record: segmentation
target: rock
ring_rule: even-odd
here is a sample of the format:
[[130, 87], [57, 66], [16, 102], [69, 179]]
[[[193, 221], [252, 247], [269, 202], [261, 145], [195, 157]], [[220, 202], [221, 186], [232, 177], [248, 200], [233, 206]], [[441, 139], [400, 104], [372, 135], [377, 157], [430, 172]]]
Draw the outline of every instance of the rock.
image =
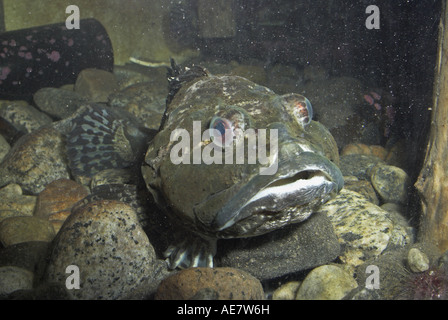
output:
[[384, 161], [386, 161], [388, 155], [388, 151], [383, 147], [378, 145], [371, 145], [371, 146], [360, 143], [354, 143], [345, 146], [341, 153], [341, 157], [342, 156], [350, 154], [360, 154], [370, 156], [375, 156], [379, 158]]
[[405, 212], [405, 208], [399, 204], [397, 203], [383, 203], [385, 204], [381, 205], [381, 208], [389, 212], [390, 213], [395, 213], [401, 215], [403, 215]]
[[52, 119], [32, 106], [22, 102], [14, 102], [4, 105], [0, 110], [0, 117], [4, 119], [20, 132], [29, 133], [34, 131], [45, 125], [52, 123]]
[[23, 242], [11, 245], [7, 247], [0, 250], [0, 266], [15, 266], [23, 268], [33, 272], [35, 271], [37, 266], [41, 261], [41, 260], [46, 254], [50, 242], [44, 241], [31, 241], [29, 242]]
[[358, 285], [354, 278], [347, 272], [341, 268], [335, 265], [325, 265], [313, 269], [306, 277], [299, 288], [296, 296], [296, 300], [341, 300], [352, 290], [358, 287]]
[[274, 291], [272, 298], [274, 300], [295, 300], [299, 286], [301, 285], [301, 282], [297, 281], [292, 281], [283, 285]]
[[409, 266], [412, 272], [423, 272], [429, 269], [429, 259], [426, 255], [426, 254], [421, 251], [417, 248], [411, 248], [408, 253], [407, 260]]
[[111, 94], [109, 104], [111, 107], [124, 109], [135, 116], [137, 119], [141, 120], [142, 124], [147, 128], [158, 130], [159, 128], [162, 117], [165, 110], [166, 98], [168, 91], [166, 86], [160, 87], [160, 85], [155, 85], [153, 81], [151, 82], [138, 83], [121, 90], [118, 92]]
[[148, 192], [145, 188], [139, 188], [135, 185], [131, 184], [123, 184], [118, 183], [114, 184], [103, 184], [93, 187], [91, 194], [83, 199], [77, 206], [100, 200], [116, 200], [130, 205], [135, 211], [140, 225], [144, 228], [148, 225], [148, 221], [150, 218], [148, 212], [148, 206], [152, 199]]
[[53, 240], [55, 233], [51, 224], [47, 221], [34, 217], [11, 217], [3, 220], [0, 224], [0, 241], [5, 247], [22, 242], [35, 241], [45, 241], [49, 242]]
[[66, 287], [67, 286], [57, 283], [45, 283], [33, 289], [26, 289], [18, 290], [8, 295], [7, 298], [9, 300], [69, 300], [73, 299], [73, 298], [70, 292]]
[[204, 288], [197, 291], [197, 292], [194, 296], [189, 299], [191, 300], [218, 300], [219, 296], [219, 294], [216, 290], [209, 288]]
[[264, 299], [264, 293], [260, 281], [248, 273], [244, 271], [232, 268], [190, 268], [181, 271], [176, 274], [169, 277], [162, 281], [157, 291], [155, 298], [158, 300], [188, 300], [198, 294], [198, 292], [206, 288], [211, 289], [219, 294], [218, 300], [259, 300]]
[[0, 211], [13, 211], [17, 213], [17, 216], [32, 216], [35, 208], [36, 202], [36, 196], [21, 195], [23, 196], [8, 197], [10, 198], [3, 197], [2, 201], [0, 204]]
[[[410, 272], [407, 262], [407, 257], [410, 251], [408, 247], [392, 250], [388, 250], [379, 257], [366, 260], [365, 263], [356, 268], [356, 279], [359, 284], [359, 288], [352, 293], [350, 299], [372, 300], [413, 299], [414, 293], [410, 288], [414, 277], [422, 273], [414, 273]], [[418, 248], [419, 251], [424, 252], [429, 259], [429, 265], [435, 265], [440, 253], [435, 245], [426, 243], [417, 243], [412, 245], [412, 248]], [[378, 267], [379, 275], [379, 288], [372, 290], [366, 289], [364, 284], [368, 282], [367, 278], [373, 273], [367, 271], [368, 266], [374, 266]], [[425, 289], [417, 291], [423, 292]]]
[[9, 294], [18, 290], [28, 289], [32, 288], [33, 281], [33, 277], [34, 277], [33, 273], [28, 270], [19, 267], [13, 266], [5, 266], [0, 268], [0, 297], [4, 297]]
[[23, 192], [19, 184], [10, 184], [0, 189], [0, 197], [3, 198], [13, 197], [17, 196], [21, 196]]
[[80, 94], [76, 92], [58, 88], [41, 88], [35, 93], [33, 97], [34, 101], [39, 109], [45, 112], [53, 117], [57, 119], [62, 119], [68, 117], [72, 114], [81, 106], [89, 101], [89, 99], [80, 95]]
[[397, 237], [397, 232], [401, 232], [401, 237], [408, 240], [402, 242], [409, 243], [410, 241], [406, 232], [400, 228], [395, 229], [394, 223], [389, 217], [388, 212], [373, 204], [357, 193], [349, 190], [342, 189], [340, 193], [333, 199], [320, 207], [319, 212], [324, 213], [329, 217], [334, 227], [335, 232], [343, 249], [340, 259], [345, 263], [351, 266], [356, 266], [361, 264], [366, 260], [373, 257], [378, 257], [388, 246], [391, 242], [391, 239]]
[[113, 73], [108, 72], [103, 70], [95, 69], [85, 69], [79, 74], [75, 84], [75, 92], [93, 102], [108, 102], [108, 98], [110, 94], [118, 90], [118, 83]]
[[[402, 248], [398, 250], [388, 251], [381, 255], [381, 256], [370, 259], [356, 268], [356, 279], [359, 285], [359, 287], [353, 291], [346, 298], [354, 300], [386, 300], [395, 299], [398, 294], [402, 289], [402, 282], [410, 272], [406, 270], [403, 262], [406, 256], [405, 253], [407, 249]], [[373, 271], [367, 268], [371, 266], [377, 267], [376, 271], [379, 272], [379, 289], [369, 289], [365, 287], [368, 282], [372, 286], [374, 280], [367, 278], [373, 275]]]
[[64, 284], [67, 278], [66, 267], [70, 265], [78, 266], [80, 273], [80, 289], [72, 292], [75, 299], [124, 299], [134, 298], [133, 294], [144, 295], [141, 290], [145, 289], [152, 283], [159, 281], [158, 276], [165, 274], [161, 264], [157, 263], [154, 250], [137, 220], [136, 214], [132, 208], [125, 204], [117, 201], [97, 201], [76, 209], [67, 219], [53, 242], [44, 276], [44, 281]]
[[135, 180], [135, 176], [131, 170], [127, 169], [107, 169], [101, 171], [94, 176], [91, 181], [90, 185], [91, 189], [93, 189], [101, 185], [122, 184], [132, 184], [133, 180]]
[[70, 175], [68, 169], [65, 156], [65, 150], [62, 135], [55, 130], [49, 127], [44, 127], [20, 138], [15, 144], [3, 161], [0, 167], [0, 187], [12, 183], [16, 183], [20, 185], [24, 191], [34, 194], [38, 194], [44, 189], [46, 185], [55, 180], [62, 178], [69, 179]]
[[406, 172], [400, 168], [394, 166], [384, 165], [378, 165], [372, 169], [371, 176], [371, 181], [373, 186], [380, 196], [384, 202], [396, 202], [402, 204], [407, 204], [408, 193], [410, 185], [410, 179]]
[[89, 193], [86, 188], [74, 181], [67, 179], [59, 179], [48, 184], [44, 190], [38, 195], [36, 207], [35, 216], [49, 221], [53, 226], [56, 233], [57, 233], [65, 220], [71, 213], [71, 209], [74, 204], [86, 197]]
[[333, 261], [340, 253], [340, 247], [332, 226], [325, 214], [314, 214], [304, 222], [283, 228], [258, 237], [227, 240], [221, 242], [215, 258], [218, 266], [237, 268], [248, 272], [261, 280], [271, 279], [292, 273], [304, 270]]
[[374, 204], [378, 205], [379, 203], [378, 197], [377, 197], [374, 189], [372, 185], [369, 181], [361, 180], [350, 180], [348, 181], [344, 179], [344, 188], [358, 193], [364, 196], [366, 199]]
[[[22, 213], [14, 210], [0, 210], [0, 222], [6, 219], [6, 218], [15, 217], [19, 217], [26, 216]], [[29, 216], [31, 216], [30, 214]]]
[[3, 136], [3, 135], [0, 134], [0, 164], [6, 155], [7, 155], [11, 148], [9, 144]]
[[22, 195], [22, 190], [18, 184], [9, 184], [0, 190], [0, 199], [3, 199], [0, 203], [0, 222], [4, 219], [9, 217], [22, 216], [32, 216], [34, 212], [36, 203], [37, 196]]
[[340, 163], [339, 167], [341, 171], [344, 176], [354, 176], [361, 180], [365, 180], [370, 181], [371, 171], [377, 164], [385, 164], [382, 160], [375, 156], [369, 156], [358, 154], [348, 154], [340, 158]]
[[145, 82], [149, 82], [155, 78], [162, 79], [166, 78], [166, 71], [161, 68], [148, 68], [137, 65], [125, 64], [127, 65], [114, 65], [114, 69], [113, 72], [118, 82], [120, 90], [135, 84]]

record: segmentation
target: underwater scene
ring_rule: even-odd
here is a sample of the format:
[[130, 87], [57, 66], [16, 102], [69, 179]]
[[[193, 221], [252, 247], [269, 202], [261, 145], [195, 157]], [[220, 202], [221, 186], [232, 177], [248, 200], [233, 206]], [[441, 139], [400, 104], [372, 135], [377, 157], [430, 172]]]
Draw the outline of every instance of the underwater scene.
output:
[[268, 315], [271, 300], [448, 300], [448, 115], [448, 12], [446, 0], [351, 1], [347, 0], [146, 0], [50, 1], [0, 0], [0, 300], [266, 300], [260, 303], [241, 304], [239, 309], [213, 310], [186, 304], [169, 312], [179, 315], [247, 314]]

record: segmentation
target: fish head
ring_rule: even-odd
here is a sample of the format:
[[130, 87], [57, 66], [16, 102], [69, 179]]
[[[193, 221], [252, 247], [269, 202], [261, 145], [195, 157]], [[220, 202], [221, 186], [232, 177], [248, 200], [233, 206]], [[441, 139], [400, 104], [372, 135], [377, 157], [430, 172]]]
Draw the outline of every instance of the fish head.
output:
[[327, 129], [317, 122], [312, 121], [312, 108], [309, 100], [299, 94], [278, 95], [269, 89], [237, 76], [209, 76], [193, 82], [181, 89], [167, 107], [164, 125], [149, 146], [142, 172], [148, 187], [158, 203], [167, 208], [177, 220], [192, 230], [207, 237], [218, 238], [248, 237], [266, 233], [292, 223], [296, 223], [307, 219], [317, 207], [331, 198], [343, 187], [342, 174], [337, 166], [338, 158], [336, 143]]

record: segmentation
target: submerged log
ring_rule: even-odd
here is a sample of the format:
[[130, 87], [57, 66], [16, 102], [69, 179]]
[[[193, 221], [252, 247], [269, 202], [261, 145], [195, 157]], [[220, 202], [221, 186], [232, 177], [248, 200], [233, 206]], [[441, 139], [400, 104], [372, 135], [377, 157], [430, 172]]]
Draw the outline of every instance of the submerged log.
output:
[[423, 167], [415, 185], [420, 195], [422, 206], [422, 213], [419, 234], [419, 240], [434, 243], [443, 252], [448, 250], [448, 13], [446, 0], [444, 0], [441, 18], [439, 28], [438, 53], [436, 65], [433, 96], [433, 102], [431, 120], [430, 134]]

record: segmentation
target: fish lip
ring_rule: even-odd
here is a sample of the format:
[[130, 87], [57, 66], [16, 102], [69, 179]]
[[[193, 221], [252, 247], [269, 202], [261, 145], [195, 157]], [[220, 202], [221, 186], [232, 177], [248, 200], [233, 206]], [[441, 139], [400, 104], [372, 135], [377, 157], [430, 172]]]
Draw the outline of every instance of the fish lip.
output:
[[[231, 227], [240, 221], [252, 215], [254, 212], [251, 207], [255, 208], [256, 206], [264, 201], [268, 203], [262, 211], [275, 213], [288, 207], [306, 205], [319, 197], [325, 197], [329, 195], [338, 193], [343, 188], [344, 182], [342, 174], [337, 166], [331, 163], [331, 165], [324, 168], [321, 166], [311, 166], [303, 170], [292, 171], [287, 174], [280, 176], [272, 180], [263, 187], [255, 192], [247, 201], [236, 210], [227, 210], [224, 208], [217, 213], [210, 227], [216, 232], [220, 232]], [[270, 207], [268, 202], [276, 202], [285, 200], [280, 197], [285, 196], [287, 203], [274, 210], [273, 206]], [[304, 191], [311, 196], [301, 202], [299, 198], [295, 204], [292, 199], [301, 195]], [[282, 193], [282, 189], [288, 194]]]

